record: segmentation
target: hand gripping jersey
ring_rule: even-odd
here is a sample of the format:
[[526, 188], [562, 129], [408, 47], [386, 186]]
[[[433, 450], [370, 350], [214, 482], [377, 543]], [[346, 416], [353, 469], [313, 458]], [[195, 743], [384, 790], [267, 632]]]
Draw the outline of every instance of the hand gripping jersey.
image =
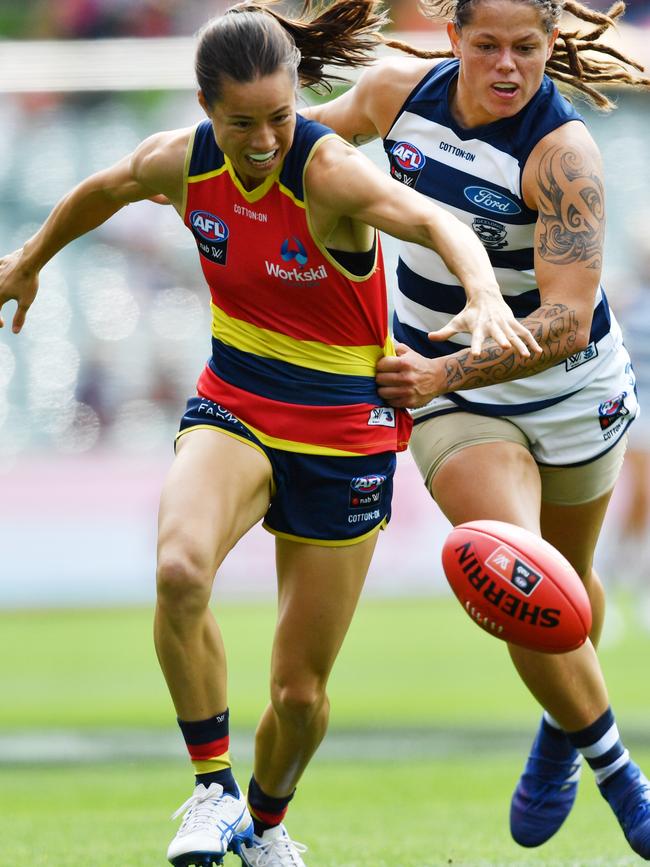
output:
[[[539, 307], [540, 297], [534, 271], [534, 233], [537, 213], [526, 206], [521, 193], [521, 174], [532, 149], [547, 133], [568, 122], [582, 119], [547, 76], [529, 104], [514, 117], [466, 130], [456, 124], [449, 109], [449, 88], [458, 75], [459, 61], [450, 59], [435, 66], [413, 90], [383, 142], [393, 176], [437, 202], [472, 228], [487, 250], [504, 298], [519, 319]], [[597, 291], [589, 347], [539, 374], [522, 379], [446, 395], [459, 407], [487, 415], [519, 415], [563, 401], [609, 369], [616, 371], [624, 361], [620, 355], [621, 335], [601, 285]], [[430, 342], [426, 333], [443, 327], [465, 305], [465, 292], [435, 252], [407, 243], [401, 244], [393, 328], [395, 338], [428, 357], [450, 354], [469, 345], [470, 337], [461, 334], [446, 342]], [[435, 404], [412, 412], [417, 419], [430, 415]]]
[[377, 360], [391, 351], [384, 275], [377, 236], [374, 261], [368, 274], [358, 277], [345, 270], [311, 232], [309, 206], [304, 189], [304, 173], [317, 147], [332, 133], [325, 127], [298, 117], [293, 144], [281, 168], [250, 192], [243, 187], [230, 162], [217, 145], [209, 120], [198, 124], [187, 150], [184, 220], [196, 239], [203, 271], [212, 295], [212, 355], [198, 381], [197, 392], [231, 411], [267, 445], [289, 451], [333, 455], [359, 455], [401, 450], [407, 446], [411, 424], [407, 413], [387, 407], [378, 396], [374, 380]]

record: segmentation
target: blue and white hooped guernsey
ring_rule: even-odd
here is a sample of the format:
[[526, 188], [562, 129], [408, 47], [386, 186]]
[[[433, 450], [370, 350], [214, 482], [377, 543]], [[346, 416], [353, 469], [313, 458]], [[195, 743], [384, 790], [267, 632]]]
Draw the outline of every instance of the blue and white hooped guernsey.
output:
[[[527, 207], [522, 197], [521, 178], [525, 163], [536, 144], [547, 134], [567, 122], [583, 120], [546, 75], [536, 96], [514, 117], [466, 130], [454, 122], [449, 106], [449, 88], [458, 75], [459, 61], [449, 60], [437, 64], [412, 91], [384, 140], [392, 176], [431, 198], [471, 228], [485, 246], [505, 300], [519, 319], [539, 308], [540, 298], [534, 271], [534, 235], [537, 212]], [[581, 352], [536, 375], [519, 380], [447, 394], [456, 406], [486, 415], [517, 415], [541, 409], [570, 397], [613, 364], [622, 342], [620, 329], [610, 311], [602, 285], [596, 295], [589, 347]], [[439, 329], [463, 308], [466, 300], [462, 286], [435, 252], [411, 243], [401, 243], [397, 273], [398, 287], [394, 294], [394, 337], [429, 358], [450, 354], [469, 345], [470, 336], [462, 334], [449, 341], [434, 344], [426, 338], [429, 331]], [[436, 413], [433, 405], [412, 412], [420, 420]]]

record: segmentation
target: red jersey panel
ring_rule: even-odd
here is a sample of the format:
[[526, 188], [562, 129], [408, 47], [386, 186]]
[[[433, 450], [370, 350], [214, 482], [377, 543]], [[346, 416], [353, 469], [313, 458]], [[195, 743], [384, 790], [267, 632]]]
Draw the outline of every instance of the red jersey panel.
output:
[[252, 191], [244, 190], [228, 159], [217, 146], [209, 120], [199, 124], [190, 143], [187, 162], [185, 223], [194, 234], [204, 274], [211, 290], [213, 318], [213, 353], [198, 383], [199, 394], [227, 407], [269, 444], [287, 450], [329, 454], [368, 454], [406, 448], [411, 425], [409, 414], [386, 406], [378, 396], [374, 380], [377, 360], [392, 350], [387, 327], [386, 288], [377, 237], [375, 264], [364, 277], [347, 272], [311, 234], [303, 182], [305, 169], [315, 149], [331, 132], [326, 128], [298, 117], [294, 142], [280, 170]]

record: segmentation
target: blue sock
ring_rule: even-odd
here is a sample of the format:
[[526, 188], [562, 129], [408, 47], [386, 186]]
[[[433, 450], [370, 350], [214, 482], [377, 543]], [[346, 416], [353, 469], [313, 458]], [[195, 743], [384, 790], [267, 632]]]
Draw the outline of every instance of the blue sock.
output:
[[575, 748], [567, 734], [548, 712], [544, 711], [538, 737], [538, 746], [542, 755], [549, 758], [559, 761], [569, 760], [575, 755]]

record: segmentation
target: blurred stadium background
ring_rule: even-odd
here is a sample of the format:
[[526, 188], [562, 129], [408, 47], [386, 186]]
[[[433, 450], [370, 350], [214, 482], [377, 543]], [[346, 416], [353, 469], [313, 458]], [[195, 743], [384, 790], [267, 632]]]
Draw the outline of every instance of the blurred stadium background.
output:
[[[65, 250], [42, 272], [41, 292], [21, 336], [0, 332], [0, 763], [6, 784], [0, 792], [0, 836], [8, 864], [23, 859], [35, 865], [113, 864], [111, 844], [127, 813], [124, 772], [102, 765], [103, 781], [114, 779], [115, 800], [97, 801], [92, 785], [97, 766], [74, 772], [71, 762], [129, 761], [130, 835], [139, 867], [155, 863], [170, 831], [163, 820], [186, 784], [188, 772], [150, 640], [157, 502], [179, 417], [209, 350], [209, 304], [192, 239], [170, 208], [140, 202]], [[334, 674], [335, 729], [323, 748], [325, 758], [372, 760], [360, 776], [342, 763], [328, 773], [316, 762], [295, 813], [322, 865], [423, 865], [417, 841], [410, 861], [398, 840], [363, 841], [369, 860], [335, 859], [327, 848], [331, 807], [356, 828], [397, 824], [399, 808], [383, 785], [381, 764], [390, 752], [392, 784], [415, 794], [420, 819], [436, 815], [440, 845], [460, 864], [626, 864], [617, 828], [608, 826], [595, 857], [578, 861], [579, 848], [603, 815], [592, 790], [593, 808], [575, 819], [572, 855], [552, 848], [548, 863], [502, 840], [499, 860], [491, 856], [494, 803], [503, 812], [538, 712], [504, 658], [504, 647], [465, 622], [442, 577], [438, 552], [449, 525], [429, 500], [408, 454], [400, 456], [393, 521], [379, 543], [361, 609]], [[229, 4], [195, 0], [0, 0], [0, 254], [17, 248], [32, 234], [58, 199], [77, 181], [123, 156], [150, 133], [199, 121], [192, 70], [193, 32]], [[609, 212], [605, 276], [609, 296], [646, 356], [650, 338], [650, 279], [650, 97], [640, 94], [615, 94], [620, 108], [610, 117], [581, 106], [604, 155]], [[648, 495], [647, 460], [626, 473], [616, 493], [599, 555], [613, 598], [603, 655], [613, 697], [630, 739], [647, 752], [649, 703], [645, 673], [650, 619], [643, 613], [650, 569], [639, 548], [622, 548], [624, 514], [634, 496]], [[234, 742], [238, 758], [250, 761], [253, 725], [265, 701], [268, 651], [273, 622], [273, 539], [258, 527], [228, 556], [214, 593], [225, 604], [224, 622], [238, 722]], [[650, 66], [650, 2], [630, 0], [619, 46]], [[418, 16], [414, 0], [394, 0], [391, 10], [395, 28], [409, 41], [442, 43], [444, 33]], [[78, 821], [87, 818], [103, 845], [89, 861], [68, 847]], [[443, 775], [446, 762], [454, 780], [449, 798], [428, 782]], [[177, 757], [172, 769], [137, 766], [135, 761]], [[482, 817], [483, 829], [466, 835], [465, 817]], [[37, 821], [44, 844], [66, 856], [47, 855], [31, 830]], [[394, 242], [384, 239], [390, 276], [396, 259]], [[325, 785], [327, 812], [313, 809]], [[374, 144], [367, 153], [383, 166], [381, 148]], [[478, 840], [487, 861], [473, 856]], [[637, 448], [650, 452], [650, 436]], [[140, 797], [146, 785], [154, 800]]]
[[[157, 494], [168, 465], [177, 421], [208, 351], [208, 300], [192, 239], [170, 208], [140, 202], [62, 252], [42, 273], [41, 293], [19, 338], [5, 330], [0, 341], [0, 520], [3, 528], [0, 607], [142, 603], [153, 599], [152, 572]], [[117, 160], [153, 131], [194, 123], [200, 118], [192, 72], [193, 32], [228, 4], [203, 0], [42, 0], [20, 3], [0, 0], [0, 236], [3, 253], [22, 245], [68, 188], [90, 173]], [[647, 158], [650, 123], [647, 95], [626, 93], [613, 117], [584, 109], [604, 155], [609, 205], [606, 284], [615, 306], [626, 303], [626, 288], [639, 285], [639, 247], [647, 243], [650, 188], [650, 163]], [[401, 456], [393, 524], [381, 541], [366, 592], [383, 595], [444, 593], [438, 554], [447, 526], [425, 495], [409, 456]], [[216, 591], [237, 597], [273, 593], [272, 540], [261, 529], [229, 557]], [[620, 45], [648, 63], [649, 3], [632, 1], [620, 35]], [[442, 42], [444, 33], [417, 14], [414, 0], [396, 0], [391, 10], [396, 27], [414, 42]], [[395, 259], [395, 244], [385, 239], [389, 276]], [[378, 144], [368, 153], [383, 165]]]

